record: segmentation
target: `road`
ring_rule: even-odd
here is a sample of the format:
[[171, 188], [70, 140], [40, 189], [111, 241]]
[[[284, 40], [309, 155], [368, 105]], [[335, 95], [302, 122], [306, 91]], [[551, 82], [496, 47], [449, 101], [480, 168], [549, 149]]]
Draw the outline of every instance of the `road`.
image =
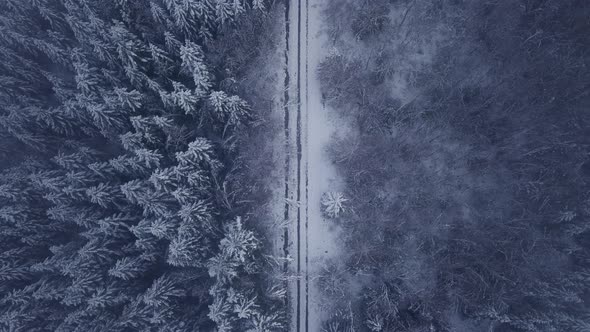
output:
[[288, 0], [286, 6], [286, 62], [285, 85], [285, 134], [287, 151], [285, 165], [286, 169], [285, 212], [285, 218], [290, 221], [289, 226], [285, 231], [285, 240], [284, 251], [294, 259], [286, 267], [289, 274], [295, 277], [289, 280], [289, 300], [291, 331], [310, 331], [309, 320], [309, 277], [308, 268], [309, 260], [308, 256], [309, 250], [307, 239], [309, 228], [308, 188], [309, 182], [308, 153], [307, 149], [308, 115], [307, 83], [308, 79], [307, 34], [308, 0]]
[[316, 70], [322, 55], [322, 44], [319, 33], [321, 0], [288, 0], [285, 13], [285, 85], [283, 100], [285, 150], [285, 165], [284, 217], [288, 225], [283, 235], [283, 249], [285, 257], [291, 257], [292, 261], [284, 263], [285, 272], [292, 277], [288, 280], [288, 306], [290, 310], [290, 331], [303, 332], [319, 332], [321, 319], [316, 287], [312, 282], [318, 270], [322, 259], [334, 252], [333, 243], [320, 209], [320, 197], [329, 187], [333, 171], [322, 149], [327, 143], [331, 130], [327, 115], [322, 103]]

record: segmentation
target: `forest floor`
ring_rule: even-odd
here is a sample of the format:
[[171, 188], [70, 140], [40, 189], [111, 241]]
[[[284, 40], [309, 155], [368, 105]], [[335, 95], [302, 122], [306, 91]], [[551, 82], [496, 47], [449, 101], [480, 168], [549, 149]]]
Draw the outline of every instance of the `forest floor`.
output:
[[336, 124], [323, 104], [316, 70], [327, 50], [325, 39], [321, 33], [321, 0], [290, 0], [287, 5], [285, 19], [285, 92], [283, 96], [285, 154], [284, 167], [285, 181], [283, 191], [285, 203], [282, 208], [287, 227], [282, 237], [284, 255], [289, 258], [284, 267], [288, 277], [288, 301], [291, 331], [320, 331], [324, 313], [315, 281], [325, 265], [324, 261], [338, 257], [338, 228], [322, 215], [320, 203], [321, 197], [324, 192], [336, 190], [340, 187], [335, 169], [325, 152], [328, 142], [336, 132]]

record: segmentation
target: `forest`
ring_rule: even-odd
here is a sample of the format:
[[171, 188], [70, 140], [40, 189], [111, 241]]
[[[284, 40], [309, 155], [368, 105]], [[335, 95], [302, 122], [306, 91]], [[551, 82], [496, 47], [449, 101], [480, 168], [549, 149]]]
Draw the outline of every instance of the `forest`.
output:
[[[277, 138], [284, 133], [275, 106], [289, 95], [280, 75], [289, 45], [289, 30], [284, 30], [292, 0], [0, 0], [0, 332], [58, 331], [275, 332], [291, 330], [289, 278], [301, 280], [302, 275], [289, 275], [290, 256], [276, 255], [277, 232], [288, 228], [287, 220], [273, 220], [278, 165]], [[321, 262], [321, 274], [308, 277], [322, 293], [316, 296], [326, 314], [321, 332], [590, 332], [590, 3], [583, 0], [321, 0], [322, 27], [328, 41], [319, 68], [309, 68], [319, 76], [322, 100], [350, 130], [332, 139], [324, 151], [342, 179], [343, 191], [327, 192], [319, 203], [327, 221], [342, 231], [340, 256]]]
[[329, 154], [346, 181], [344, 212], [335, 220], [348, 236], [342, 260], [329, 263], [321, 280], [332, 309], [332, 317], [324, 323], [324, 331], [590, 331], [589, 309], [590, 261], [590, 167], [589, 151], [590, 53], [590, 7], [585, 1], [522, 0], [518, 1], [406, 0], [370, 0], [356, 1], [330, 0], [325, 12], [331, 42], [335, 49], [322, 63], [319, 69], [325, 101], [356, 127], [353, 133], [332, 143]]
[[275, 5], [263, 1], [161, 0], [141, 1], [43, 0], [1, 0], [0, 9], [0, 331], [283, 331], [286, 317], [283, 312], [284, 286], [269, 279], [263, 271], [268, 264], [261, 254], [266, 240], [254, 228], [252, 196], [263, 197], [265, 193], [248, 181], [252, 176], [244, 159], [255, 123], [265, 107], [262, 91], [250, 93], [243, 83], [264, 51], [272, 47]]

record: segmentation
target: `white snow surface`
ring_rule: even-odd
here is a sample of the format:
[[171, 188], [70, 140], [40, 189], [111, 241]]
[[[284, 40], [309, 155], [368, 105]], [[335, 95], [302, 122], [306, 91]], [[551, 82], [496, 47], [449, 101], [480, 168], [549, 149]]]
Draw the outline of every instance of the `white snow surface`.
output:
[[[332, 221], [323, 217], [320, 203], [322, 194], [329, 191], [340, 191], [342, 187], [341, 180], [336, 171], [335, 167], [325, 151], [333, 137], [346, 133], [348, 128], [336, 114], [322, 103], [317, 68], [322, 59], [327, 55], [327, 43], [320, 32], [321, 19], [320, 14], [320, 8], [321, 0], [309, 0], [310, 4], [309, 13], [308, 84], [308, 126], [307, 131], [309, 182], [309, 215], [310, 219], [308, 237], [311, 257], [316, 260], [334, 257], [338, 256], [339, 248], [337, 237], [338, 229]], [[315, 264], [312, 268], [317, 268], [322, 264]]]
[[334, 136], [346, 131], [346, 126], [332, 111], [323, 104], [317, 72], [318, 66], [329, 50], [326, 37], [322, 32], [322, 0], [291, 0], [289, 11], [289, 40], [288, 65], [289, 81], [288, 92], [289, 126], [285, 147], [290, 157], [287, 180], [290, 206], [289, 211], [289, 234], [288, 249], [291, 260], [289, 264], [288, 278], [290, 325], [290, 331], [321, 331], [321, 322], [326, 319], [328, 314], [323, 308], [322, 297], [317, 285], [317, 277], [323, 269], [325, 261], [339, 256], [339, 228], [334, 222], [324, 217], [321, 210], [321, 198], [324, 193], [330, 191], [339, 191], [342, 187], [341, 181], [325, 150]]

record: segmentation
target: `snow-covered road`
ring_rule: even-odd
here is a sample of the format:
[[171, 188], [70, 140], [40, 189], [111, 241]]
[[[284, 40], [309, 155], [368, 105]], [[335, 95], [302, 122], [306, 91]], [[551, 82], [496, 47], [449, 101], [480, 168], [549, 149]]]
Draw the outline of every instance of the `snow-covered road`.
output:
[[322, 102], [318, 78], [316, 69], [326, 52], [320, 31], [322, 0], [289, 0], [286, 9], [286, 62], [284, 106], [285, 144], [287, 150], [285, 164], [285, 219], [290, 223], [284, 234], [284, 253], [293, 259], [286, 267], [290, 277], [288, 303], [290, 310], [291, 323], [290, 330], [300, 332], [304, 331], [317, 332], [321, 331], [322, 312], [316, 285], [313, 281], [322, 268], [322, 261], [329, 257], [337, 254], [336, 233], [321, 213], [320, 200], [323, 193], [337, 187], [336, 171], [323, 151], [335, 129]]

